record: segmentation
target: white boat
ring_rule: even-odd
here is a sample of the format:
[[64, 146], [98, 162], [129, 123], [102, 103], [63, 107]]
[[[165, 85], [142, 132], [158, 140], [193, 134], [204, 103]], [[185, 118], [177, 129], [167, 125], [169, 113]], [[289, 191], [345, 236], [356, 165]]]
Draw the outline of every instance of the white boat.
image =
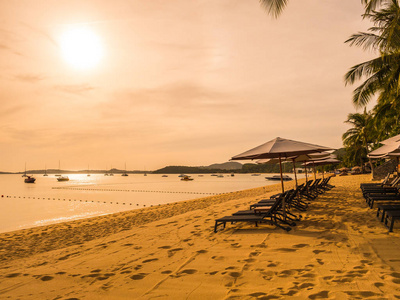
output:
[[[281, 180], [281, 176], [279, 175], [272, 175], [274, 176], [264, 177], [268, 180], [274, 180], [279, 181]], [[282, 178], [283, 181], [289, 181], [294, 179], [292, 178], [291, 177], [287, 175], [283, 175]]]
[[26, 162], [25, 164], [25, 170], [23, 175], [21, 176], [23, 177], [27, 177], [26, 170]]
[[36, 179], [32, 176], [28, 176], [28, 174], [24, 180], [25, 183], [34, 183]]
[[126, 172], [126, 162], [125, 164], [125, 169], [122, 175], [120, 176], [128, 176], [128, 174]]
[[162, 175], [162, 177], [168, 177], [168, 175]]
[[69, 177], [67, 176], [60, 176], [56, 179], [59, 181], [69, 181]]
[[184, 176], [180, 179], [183, 181], [190, 181], [194, 180], [194, 179], [187, 175]]

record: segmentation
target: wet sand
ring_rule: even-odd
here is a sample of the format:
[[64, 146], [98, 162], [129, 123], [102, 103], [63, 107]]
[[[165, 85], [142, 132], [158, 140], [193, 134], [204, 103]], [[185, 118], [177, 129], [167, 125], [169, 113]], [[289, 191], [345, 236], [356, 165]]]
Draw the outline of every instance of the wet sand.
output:
[[[370, 180], [370, 175], [334, 177], [331, 182], [337, 187], [312, 201], [308, 210], [302, 213], [303, 219], [289, 233], [268, 224], [262, 224], [255, 228], [253, 224], [228, 224], [225, 230], [214, 233], [214, 220], [242, 209], [266, 195], [274, 194], [280, 190], [280, 185], [237, 192], [88, 219], [0, 234], [0, 299], [400, 299], [400, 224], [396, 223], [393, 234], [376, 218], [376, 211], [368, 208], [360, 193], [359, 184]], [[285, 185], [291, 187], [292, 182]]]

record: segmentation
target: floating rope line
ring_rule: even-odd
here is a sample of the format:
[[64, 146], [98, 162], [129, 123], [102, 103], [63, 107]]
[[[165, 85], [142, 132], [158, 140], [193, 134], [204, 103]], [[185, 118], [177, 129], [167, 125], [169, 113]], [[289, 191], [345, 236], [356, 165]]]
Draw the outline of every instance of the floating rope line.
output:
[[[90, 200], [74, 199], [57, 198], [25, 196], [5, 195], [1, 195], [2, 198], [13, 198], [26, 199], [24, 198], [31, 199], [43, 200], [60, 201], [66, 201], [73, 202], [71, 201], [78, 202], [76, 201], [83, 202], [108, 204], [124, 205], [128, 205], [132, 206], [136, 203], [126, 202], [101, 201]], [[219, 195], [223, 193], [208, 193], [188, 192], [184, 192], [162, 191], [158, 191], [136, 190], [111, 190], [111, 191], [144, 192], [165, 193], [196, 194]], [[183, 201], [174, 202], [170, 203], [166, 203], [153, 205], [147, 205], [149, 207], [164, 205], [170, 205], [170, 204], [174, 205], [178, 203], [184, 203], [187, 201], [183, 200]], [[53, 189], [77, 189], [76, 188], [57, 187]], [[139, 205], [137, 202], [136, 205], [137, 206], [147, 207], [146, 204]], [[85, 189], [78, 189], [80, 190], [87, 190]], [[98, 190], [100, 189], [95, 189]]]
[[178, 191], [174, 191], [146, 190], [137, 190], [117, 189], [106, 189], [90, 188], [86, 188], [66, 187], [52, 187], [52, 189], [63, 189], [72, 190], [93, 191], [102, 191], [109, 192], [107, 191], [116, 192], [136, 192], [157, 193], [169, 193], [184, 194], [188, 194], [209, 195], [219, 195], [223, 193], [217, 193], [197, 192], [190, 192]]

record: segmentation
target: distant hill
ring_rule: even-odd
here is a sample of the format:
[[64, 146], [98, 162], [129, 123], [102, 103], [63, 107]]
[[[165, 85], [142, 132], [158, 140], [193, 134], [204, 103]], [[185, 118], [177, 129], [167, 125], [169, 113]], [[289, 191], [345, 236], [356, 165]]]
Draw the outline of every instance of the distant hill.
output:
[[237, 162], [226, 162], [224, 163], [218, 163], [212, 164], [206, 167], [206, 168], [211, 169], [231, 170], [238, 170], [242, 169], [242, 164]]

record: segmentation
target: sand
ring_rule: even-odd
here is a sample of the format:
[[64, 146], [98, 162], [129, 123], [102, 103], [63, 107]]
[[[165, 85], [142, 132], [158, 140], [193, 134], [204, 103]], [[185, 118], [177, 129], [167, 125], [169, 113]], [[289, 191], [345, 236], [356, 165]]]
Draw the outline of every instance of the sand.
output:
[[379, 221], [374, 210], [368, 208], [360, 193], [359, 183], [370, 181], [368, 175], [334, 177], [331, 182], [337, 187], [312, 201], [308, 210], [301, 213], [303, 218], [289, 233], [265, 223], [256, 228], [253, 224], [228, 224], [224, 230], [214, 233], [214, 220], [242, 209], [266, 195], [273, 194], [280, 190], [278, 185], [232, 193], [83, 220], [17, 231], [0, 235], [0, 299], [400, 299], [400, 224], [396, 224], [392, 233]]

